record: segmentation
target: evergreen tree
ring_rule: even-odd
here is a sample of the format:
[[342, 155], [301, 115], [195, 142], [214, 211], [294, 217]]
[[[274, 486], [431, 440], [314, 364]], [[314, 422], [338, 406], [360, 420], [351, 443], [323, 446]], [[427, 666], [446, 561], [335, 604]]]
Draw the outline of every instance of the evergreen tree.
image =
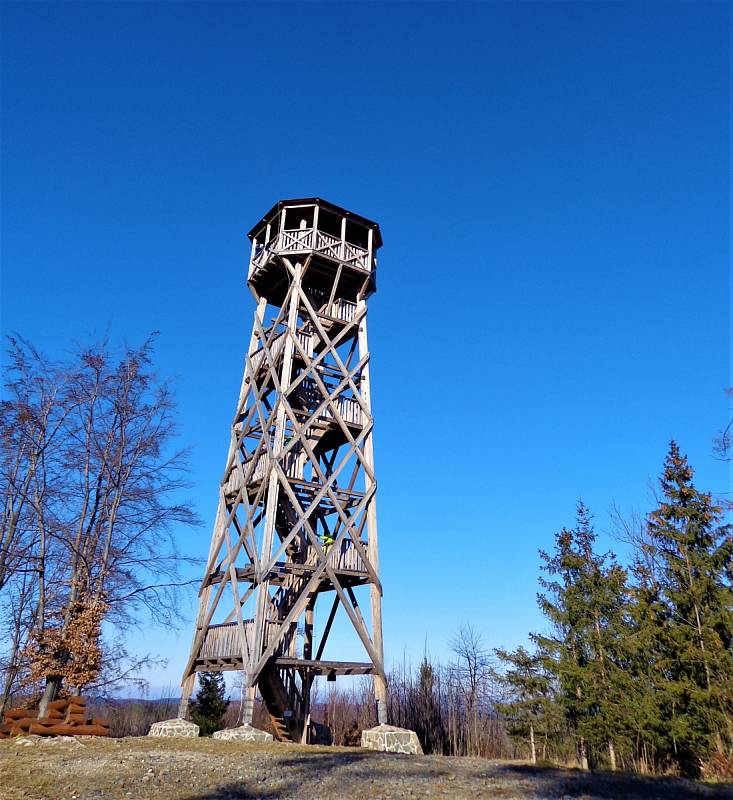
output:
[[580, 621], [584, 628], [588, 661], [585, 680], [590, 712], [581, 726], [587, 739], [592, 742], [598, 752], [605, 750], [608, 756], [608, 764], [613, 771], [617, 768], [617, 749], [619, 745], [628, 750], [626, 713], [629, 687], [625, 641], [629, 631], [627, 616], [627, 576], [611, 552], [599, 556], [594, 552], [595, 538], [590, 512], [581, 503], [578, 509], [578, 524], [575, 530], [575, 537], [581, 564], [576, 588], [585, 607]]
[[200, 727], [200, 735], [207, 736], [222, 728], [222, 719], [229, 705], [229, 701], [225, 699], [225, 685], [223, 673], [202, 672], [198, 674], [199, 690], [190, 705], [191, 718]]
[[648, 530], [658, 568], [656, 576], [643, 576], [637, 592], [637, 603], [645, 602], [642, 628], [649, 637], [649, 628], [656, 635], [658, 716], [660, 724], [668, 726], [673, 756], [684, 774], [698, 776], [702, 762], [713, 751], [724, 752], [733, 746], [733, 617], [730, 575], [733, 564], [733, 542], [729, 525], [721, 525], [722, 510], [712, 502], [711, 495], [698, 491], [693, 483], [693, 471], [676, 443], [672, 441], [660, 481], [662, 497], [658, 508], [648, 516]]
[[672, 742], [668, 725], [664, 717], [664, 704], [660, 692], [667, 678], [663, 665], [663, 653], [667, 648], [666, 607], [656, 575], [650, 552], [643, 555], [637, 552], [634, 556], [631, 571], [633, 579], [630, 588], [629, 614], [631, 631], [626, 641], [626, 651], [628, 662], [628, 685], [626, 719], [630, 736], [633, 740], [636, 769], [643, 774], [663, 769], [667, 764]]
[[582, 768], [588, 769], [587, 743], [579, 732], [580, 723], [587, 714], [586, 696], [583, 675], [587, 662], [576, 586], [580, 567], [580, 560], [574, 548], [574, 537], [571, 531], [563, 528], [555, 537], [555, 551], [552, 555], [540, 550], [540, 556], [544, 563], [541, 568], [549, 577], [540, 577], [540, 584], [544, 591], [538, 595], [538, 603], [541, 610], [550, 623], [553, 633], [549, 635], [532, 634], [532, 638], [539, 649], [544, 669], [557, 677], [559, 689], [558, 699], [567, 722], [577, 741], [577, 754]]
[[549, 678], [549, 707], [562, 714], [582, 766], [632, 766], [641, 772], [667, 770], [673, 763], [685, 776], [698, 776], [706, 760], [731, 758], [733, 751], [733, 543], [730, 527], [722, 524], [722, 512], [709, 495], [694, 487], [693, 470], [672, 441], [660, 481], [660, 503], [631, 539], [635, 549], [630, 569], [631, 583], [611, 553], [597, 554], [591, 514], [580, 502], [574, 528], [557, 533], [553, 553], [540, 552], [543, 563], [538, 603], [550, 626], [549, 633], [531, 635], [538, 653], [496, 651], [507, 667], [500, 679], [509, 694], [501, 709], [510, 720], [515, 735], [531, 737], [537, 731], [543, 675]]
[[555, 553], [540, 552], [546, 577], [540, 577], [540, 584], [545, 591], [538, 596], [539, 607], [552, 625], [552, 635], [532, 635], [540, 651], [544, 668], [556, 675], [559, 689], [559, 700], [570, 728], [576, 736], [579, 762], [583, 768], [588, 768], [591, 757], [596, 763], [607, 758], [610, 768], [616, 769], [618, 742], [628, 742], [625, 714], [627, 677], [624, 640], [628, 630], [626, 615], [627, 593], [625, 572], [618, 565], [613, 554], [597, 555], [594, 550], [595, 538], [590, 510], [580, 501], [577, 508], [575, 527], [569, 531], [564, 529], [555, 536]]
[[505, 694], [503, 701], [495, 704], [496, 709], [507, 721], [509, 734], [513, 738], [529, 745], [530, 760], [533, 764], [537, 763], [538, 738], [541, 743], [543, 759], [547, 758], [548, 739], [556, 734], [559, 728], [557, 708], [554, 702], [552, 677], [544, 671], [541, 659], [538, 654], [529, 652], [521, 646], [515, 651], [511, 652], [501, 649], [496, 649], [495, 654], [504, 665], [504, 669], [496, 674], [497, 681], [504, 690]]
[[435, 670], [428, 658], [424, 656], [419, 668], [418, 679], [414, 698], [415, 730], [422, 745], [425, 753], [442, 753], [445, 736], [443, 728], [438, 699], [436, 695], [436, 682], [437, 678]]

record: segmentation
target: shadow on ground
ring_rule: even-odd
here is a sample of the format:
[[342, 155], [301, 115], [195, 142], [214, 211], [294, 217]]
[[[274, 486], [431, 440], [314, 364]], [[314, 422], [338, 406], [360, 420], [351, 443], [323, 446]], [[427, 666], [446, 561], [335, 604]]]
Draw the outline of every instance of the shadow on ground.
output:
[[603, 800], [690, 800], [708, 798], [714, 800], [733, 799], [733, 784], [707, 784], [675, 778], [647, 777], [623, 773], [608, 773], [604, 772], [588, 773], [580, 771], [518, 764], [500, 764], [492, 772], [492, 777], [496, 778], [498, 773], [517, 776], [542, 796], [575, 798], [589, 796]]
[[[350, 785], [363, 784], [372, 781], [382, 781], [389, 776], [375, 762], [373, 766], [361, 767], [364, 761], [375, 761], [375, 754], [356, 751], [352, 753], [317, 753], [293, 756], [283, 759], [278, 759], [272, 771], [277, 773], [277, 786], [268, 786], [269, 781], [245, 781], [227, 784], [208, 790], [188, 795], [181, 800], [249, 800], [256, 798], [263, 800], [272, 800], [295, 797], [312, 798], [318, 796], [318, 776], [328, 775], [329, 779], [343, 775]], [[344, 786], [343, 798], [350, 797], [350, 791]]]
[[[342, 752], [330, 753], [298, 754], [277, 761], [266, 780], [231, 783], [186, 796], [183, 800], [276, 800], [280, 798], [361, 797], [403, 798], [412, 790], [419, 794], [449, 798], [525, 798], [535, 800], [568, 800], [572, 798], [602, 800], [733, 800], [733, 785], [711, 785], [670, 778], [652, 778], [615, 773], [584, 773], [580, 771], [486, 762], [486, 766], [475, 760], [450, 759], [438, 757], [418, 758], [356, 751], [352, 754]], [[326, 787], [319, 779], [325, 777], [330, 785]]]

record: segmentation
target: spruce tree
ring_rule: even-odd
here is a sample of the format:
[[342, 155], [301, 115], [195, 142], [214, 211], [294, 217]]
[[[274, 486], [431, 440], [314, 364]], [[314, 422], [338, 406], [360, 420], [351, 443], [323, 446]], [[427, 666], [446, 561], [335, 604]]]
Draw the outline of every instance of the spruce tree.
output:
[[198, 674], [199, 690], [190, 705], [191, 718], [200, 727], [200, 735], [207, 736], [222, 728], [222, 719], [229, 705], [229, 701], [225, 699], [225, 685], [223, 673], [202, 672]]
[[590, 712], [581, 727], [598, 752], [606, 751], [609, 768], [617, 769], [617, 749], [619, 745], [628, 750], [626, 715], [629, 684], [626, 666], [625, 640], [628, 633], [627, 610], [627, 573], [619, 566], [613, 553], [597, 554], [594, 550], [596, 537], [592, 524], [592, 516], [582, 502], [578, 509], [578, 523], [575, 530], [575, 539], [582, 565], [579, 571], [577, 589], [585, 605], [581, 623], [586, 629], [585, 637], [588, 653], [586, 680]]
[[426, 656], [424, 656], [419, 668], [417, 684], [413, 702], [415, 718], [415, 730], [422, 745], [425, 753], [442, 753], [445, 736], [443, 728], [436, 688], [437, 675], [433, 666]]
[[495, 703], [496, 710], [506, 719], [510, 736], [524, 744], [528, 745], [531, 763], [537, 764], [537, 756], [538, 738], [541, 743], [543, 759], [547, 757], [548, 740], [558, 732], [559, 722], [553, 694], [553, 678], [544, 671], [541, 659], [537, 653], [530, 653], [523, 646], [512, 652], [496, 648], [495, 653], [504, 666], [503, 670], [494, 675], [504, 691], [503, 701]]
[[645, 625], [656, 629], [659, 661], [657, 675], [662, 676], [657, 687], [661, 722], [668, 724], [673, 755], [684, 775], [699, 775], [702, 762], [715, 750], [724, 752], [733, 746], [733, 618], [730, 576], [733, 565], [733, 541], [729, 526], [721, 524], [722, 512], [707, 493], [700, 492], [693, 484], [693, 471], [675, 442], [671, 442], [660, 481], [662, 495], [659, 506], [648, 518], [648, 531], [658, 565], [658, 573], [650, 584], [658, 599], [650, 605]]
[[629, 749], [625, 711], [628, 677], [625, 670], [624, 640], [628, 632], [626, 574], [618, 565], [612, 553], [596, 554], [592, 515], [581, 500], [577, 508], [575, 527], [569, 531], [564, 529], [555, 536], [555, 552], [551, 555], [542, 551], [543, 571], [548, 575], [539, 579], [544, 592], [538, 596], [539, 607], [552, 625], [552, 634], [532, 636], [540, 651], [545, 669], [557, 675], [559, 698], [567, 721], [577, 740], [578, 757], [582, 767], [587, 768], [591, 760], [596, 763], [605, 762], [614, 770], [617, 765], [617, 750], [619, 743], [624, 743], [624, 749]]
[[[660, 770], [667, 766], [672, 745], [669, 726], [665, 718], [662, 688], [668, 677], [664, 664], [664, 653], [669, 647], [666, 625], [667, 609], [653, 565], [653, 554], [636, 552], [630, 570], [632, 576], [629, 607], [630, 633], [626, 640], [628, 687], [626, 717], [629, 734], [634, 742], [636, 769], [643, 773]], [[648, 544], [643, 544], [644, 550], [649, 551]]]
[[544, 591], [537, 596], [540, 609], [550, 623], [552, 632], [546, 635], [533, 634], [532, 638], [538, 648], [544, 669], [556, 676], [559, 690], [558, 699], [570, 729], [576, 738], [578, 759], [582, 768], [587, 769], [589, 765], [587, 743], [580, 730], [582, 722], [588, 714], [586, 683], [587, 650], [582, 622], [582, 605], [577, 588], [581, 562], [576, 549], [573, 532], [563, 528], [555, 537], [555, 552], [551, 554], [540, 550], [540, 556], [544, 563], [541, 568], [548, 577], [540, 577], [540, 585]]

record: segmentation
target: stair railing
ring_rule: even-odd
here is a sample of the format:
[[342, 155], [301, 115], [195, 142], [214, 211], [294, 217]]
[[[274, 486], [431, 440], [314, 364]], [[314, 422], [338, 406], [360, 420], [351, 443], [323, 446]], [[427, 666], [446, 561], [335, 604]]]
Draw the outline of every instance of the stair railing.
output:
[[301, 690], [297, 683], [296, 678], [297, 672], [292, 669], [279, 670], [284, 689], [288, 698], [288, 704], [298, 728], [302, 725], [302, 719], [304, 707], [304, 703]]

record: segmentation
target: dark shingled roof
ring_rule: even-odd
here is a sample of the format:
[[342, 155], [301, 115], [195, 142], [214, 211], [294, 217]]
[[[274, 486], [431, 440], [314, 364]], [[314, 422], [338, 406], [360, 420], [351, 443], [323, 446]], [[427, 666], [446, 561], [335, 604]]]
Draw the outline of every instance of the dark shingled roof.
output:
[[381, 234], [378, 223], [361, 216], [339, 206], [319, 198], [299, 198], [295, 199], [286, 199], [278, 201], [262, 219], [258, 221], [248, 233], [248, 237], [252, 240], [255, 232], [260, 226], [264, 222], [276, 215], [284, 206], [316, 204], [322, 207], [360, 223], [370, 228], [374, 231], [374, 249], [377, 249], [383, 245]]

